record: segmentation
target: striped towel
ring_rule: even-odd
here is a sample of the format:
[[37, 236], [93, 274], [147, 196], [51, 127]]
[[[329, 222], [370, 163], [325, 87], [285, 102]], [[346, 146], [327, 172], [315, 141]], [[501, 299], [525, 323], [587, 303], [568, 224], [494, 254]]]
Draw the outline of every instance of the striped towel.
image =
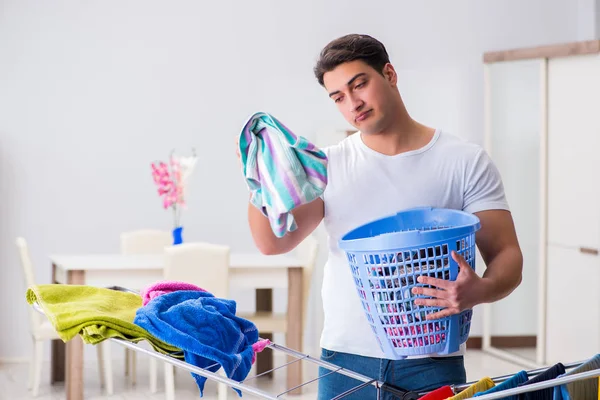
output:
[[264, 112], [258, 112], [251, 116], [244, 126], [239, 138], [239, 146], [244, 175], [251, 193], [251, 203], [267, 216], [275, 236], [282, 237], [288, 232], [294, 231], [297, 227], [291, 211], [297, 206], [311, 202], [321, 196], [327, 184], [327, 159], [325, 153], [304, 138], [293, 133], [274, 117]]

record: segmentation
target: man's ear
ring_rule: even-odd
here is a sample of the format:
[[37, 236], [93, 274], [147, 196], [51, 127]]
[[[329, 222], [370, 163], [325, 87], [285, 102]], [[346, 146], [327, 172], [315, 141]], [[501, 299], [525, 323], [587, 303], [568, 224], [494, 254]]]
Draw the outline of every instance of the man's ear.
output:
[[397, 75], [395, 70], [393, 66], [389, 63], [388, 63], [384, 66], [383, 71], [383, 75], [390, 84], [395, 85], [397, 84]]

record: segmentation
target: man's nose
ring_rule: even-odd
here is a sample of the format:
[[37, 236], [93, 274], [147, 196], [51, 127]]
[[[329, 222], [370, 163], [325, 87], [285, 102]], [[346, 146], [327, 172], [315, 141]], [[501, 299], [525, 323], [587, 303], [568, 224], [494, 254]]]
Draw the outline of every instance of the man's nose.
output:
[[358, 111], [364, 106], [364, 102], [359, 98], [354, 96], [350, 96], [350, 101], [351, 111]]

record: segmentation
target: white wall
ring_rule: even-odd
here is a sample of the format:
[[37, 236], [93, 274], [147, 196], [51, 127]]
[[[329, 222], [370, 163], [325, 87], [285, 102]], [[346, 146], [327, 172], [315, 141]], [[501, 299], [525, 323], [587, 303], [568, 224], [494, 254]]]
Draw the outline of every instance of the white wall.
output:
[[[2, 273], [0, 284], [0, 328], [0, 358], [18, 358], [29, 354], [24, 284], [13, 241], [16, 235], [24, 235], [30, 243], [38, 279], [42, 284], [50, 281], [49, 253], [117, 251], [119, 232], [142, 227], [171, 227], [170, 213], [162, 211], [150, 177], [149, 162], [166, 157], [173, 147], [183, 151], [195, 145], [201, 161], [190, 188], [190, 208], [184, 216], [185, 240], [207, 240], [230, 244], [234, 250], [253, 250], [246, 219], [247, 192], [235, 159], [234, 140], [247, 116], [258, 109], [272, 112], [296, 132], [315, 141], [317, 132], [347, 127], [314, 78], [311, 70], [321, 47], [335, 37], [350, 32], [370, 33], [384, 41], [400, 74], [400, 86], [410, 111], [419, 119], [481, 144], [483, 140], [483, 94], [481, 54], [485, 51], [584, 39], [578, 24], [586, 8], [567, 0], [372, 1], [366, 10], [364, 1], [305, 1], [292, 4], [274, 1], [196, 2], [121, 1], [110, 6], [108, 2], [42, 2], [7, 0], [0, 3], [0, 231]], [[308, 345], [316, 345], [318, 338], [313, 329]], [[318, 297], [311, 299], [313, 313], [318, 304]], [[472, 333], [481, 333], [478, 318]]]
[[578, 14], [578, 36], [581, 40], [600, 39], [600, 0], [577, 0]]
[[593, 38], [596, 39], [600, 39], [600, 0], [596, 0], [595, 2], [595, 6], [594, 10], [593, 15], [595, 15], [595, 23], [594, 21], [595, 28]]

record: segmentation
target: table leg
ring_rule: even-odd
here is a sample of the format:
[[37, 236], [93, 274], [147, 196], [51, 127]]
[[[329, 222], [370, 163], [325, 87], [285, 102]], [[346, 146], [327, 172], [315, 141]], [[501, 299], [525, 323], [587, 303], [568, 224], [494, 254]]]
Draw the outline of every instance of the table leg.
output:
[[51, 341], [51, 384], [65, 381], [65, 367], [66, 347], [64, 342], [60, 339], [56, 339]]
[[[274, 352], [269, 348], [265, 348], [262, 352], [257, 355], [256, 364], [256, 368], [257, 374], [261, 374], [265, 372], [273, 369], [274, 361]], [[257, 312], [272, 312], [272, 289], [256, 289], [256, 308]], [[273, 340], [273, 334], [270, 332], [260, 332], [260, 338]], [[271, 372], [262, 376], [273, 378], [273, 373]]]
[[[66, 382], [65, 385], [67, 400], [83, 400], [84, 396], [83, 373], [83, 361], [84, 349], [83, 342], [80, 336], [78, 335], [67, 342], [66, 350], [67, 360]], [[69, 271], [68, 276], [68, 284], [84, 284], [85, 280], [85, 271], [78, 270], [80, 271]], [[108, 359], [106, 362], [110, 362]]]
[[[58, 382], [64, 382], [65, 378], [65, 343], [60, 339], [52, 340], [51, 345], [51, 384]], [[52, 283], [56, 284], [56, 266], [53, 262], [52, 267]]]
[[[286, 346], [297, 351], [302, 352], [303, 323], [303, 268], [288, 268], [288, 302], [287, 323]], [[290, 389], [302, 384], [302, 360], [291, 364], [287, 368], [287, 388]], [[302, 393], [302, 387], [289, 393], [293, 395]], [[288, 356], [288, 362], [293, 361], [294, 357]]]
[[[82, 400], [84, 392], [83, 389], [83, 353], [84, 349], [83, 342], [80, 336], [77, 335], [67, 343], [66, 350], [67, 359], [66, 382], [65, 389], [66, 387], [66, 398], [69, 400]], [[106, 360], [106, 362], [110, 362], [110, 360]]]

